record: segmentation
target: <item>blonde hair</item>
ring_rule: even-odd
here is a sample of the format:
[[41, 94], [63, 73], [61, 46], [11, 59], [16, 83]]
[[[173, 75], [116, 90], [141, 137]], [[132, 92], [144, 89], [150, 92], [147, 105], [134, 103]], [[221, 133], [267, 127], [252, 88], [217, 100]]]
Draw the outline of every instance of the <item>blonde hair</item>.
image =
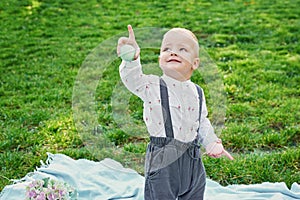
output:
[[191, 37], [191, 38], [195, 44], [195, 52], [198, 58], [199, 54], [199, 45], [198, 40], [194, 33], [191, 31], [187, 29], [183, 28], [173, 28], [171, 29], [165, 33], [165, 35], [170, 32], [174, 31], [175, 32], [179, 32]]

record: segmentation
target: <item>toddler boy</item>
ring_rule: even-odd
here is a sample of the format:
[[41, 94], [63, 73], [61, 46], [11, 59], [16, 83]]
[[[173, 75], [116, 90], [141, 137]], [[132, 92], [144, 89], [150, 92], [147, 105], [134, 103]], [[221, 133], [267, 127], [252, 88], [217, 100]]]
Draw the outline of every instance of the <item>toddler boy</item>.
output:
[[162, 77], [143, 74], [139, 56], [140, 50], [135, 38], [132, 27], [128, 24], [129, 37], [121, 37], [118, 42], [117, 52], [120, 56], [120, 48], [126, 44], [132, 45], [136, 51], [133, 61], [127, 61], [123, 60], [119, 68], [122, 81], [129, 90], [143, 100], [144, 104], [143, 117], [150, 135], [150, 142], [146, 151], [145, 170], [145, 193], [144, 195], [146, 200], [198, 200], [203, 199], [206, 177], [205, 170], [202, 163], [199, 144], [203, 145], [208, 155], [212, 157], [218, 158], [224, 155], [230, 159], [234, 159], [223, 147], [221, 141], [215, 134], [212, 126], [207, 116], [207, 110], [204, 95], [202, 89], [190, 80], [194, 70], [198, 68], [200, 62], [199, 57], [199, 49], [198, 40], [192, 32], [183, 28], [174, 28], [170, 30], [164, 35], [161, 46], [159, 60], [159, 65], [163, 72]]

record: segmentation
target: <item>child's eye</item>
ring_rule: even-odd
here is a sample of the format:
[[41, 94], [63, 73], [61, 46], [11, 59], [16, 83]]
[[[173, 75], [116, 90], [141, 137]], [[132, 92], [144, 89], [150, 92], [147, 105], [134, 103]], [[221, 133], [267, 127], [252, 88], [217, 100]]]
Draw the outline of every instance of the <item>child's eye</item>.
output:
[[181, 48], [178, 50], [182, 51], [187, 52], [187, 49], [185, 48]]
[[163, 52], [170, 51], [170, 48], [167, 47], [163, 49]]

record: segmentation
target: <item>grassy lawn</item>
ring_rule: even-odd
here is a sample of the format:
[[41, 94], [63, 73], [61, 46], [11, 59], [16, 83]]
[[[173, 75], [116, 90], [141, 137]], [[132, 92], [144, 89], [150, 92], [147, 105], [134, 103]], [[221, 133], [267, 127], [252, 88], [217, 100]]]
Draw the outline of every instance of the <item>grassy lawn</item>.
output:
[[[120, 60], [116, 59], [103, 73], [97, 87], [96, 103], [99, 127], [105, 140], [113, 144], [108, 149], [100, 149], [97, 155], [88, 149], [86, 144], [75, 127], [72, 108], [72, 97], [74, 84], [78, 72], [87, 55], [102, 42], [116, 35], [126, 31], [126, 26], [130, 23], [135, 28], [151, 27], [168, 28], [178, 26], [190, 29], [197, 35], [202, 46], [216, 63], [227, 93], [226, 123], [221, 135], [224, 145], [235, 155], [235, 160], [231, 162], [225, 159], [213, 159], [205, 156], [204, 161], [208, 176], [224, 185], [231, 184], [248, 184], [266, 182], [284, 182], [289, 186], [294, 182], [300, 183], [300, 129], [299, 125], [300, 117], [300, 16], [300, 0], [280, 1], [263, 0], [201, 1], [155, 1], [151, 2], [123, 1], [97, 1], [47, 0], [37, 1], [1, 0], [0, 5], [0, 179], [0, 191], [14, 179], [19, 179], [40, 165], [40, 160], [46, 160], [46, 152], [63, 153], [76, 159], [83, 158], [99, 160], [105, 157], [111, 157], [136, 170], [142, 174], [145, 149], [148, 140], [144, 131], [134, 135], [120, 129], [112, 116], [112, 92], [119, 81], [118, 68]], [[142, 102], [131, 95], [128, 109], [137, 126], [142, 128]], [[144, 63], [157, 61], [157, 51], [144, 49], [142, 59]], [[207, 90], [205, 84], [196, 74], [192, 79], [197, 80]], [[214, 99], [207, 96], [208, 107], [212, 106]]]

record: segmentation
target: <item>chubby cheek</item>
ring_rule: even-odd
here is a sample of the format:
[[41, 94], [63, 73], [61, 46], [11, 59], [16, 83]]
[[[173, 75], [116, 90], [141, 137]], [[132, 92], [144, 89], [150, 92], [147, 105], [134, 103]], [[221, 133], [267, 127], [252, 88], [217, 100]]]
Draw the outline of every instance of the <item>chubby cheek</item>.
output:
[[183, 64], [187, 67], [191, 67], [193, 64], [194, 63], [190, 60], [186, 60], [188, 59], [184, 60]]
[[162, 52], [158, 58], [159, 64], [162, 65], [168, 63], [166, 62], [167, 58], [167, 55], [163, 53]]
[[181, 57], [182, 58], [184, 62], [191, 64], [193, 63], [193, 60], [191, 55], [189, 54], [182, 54]]

